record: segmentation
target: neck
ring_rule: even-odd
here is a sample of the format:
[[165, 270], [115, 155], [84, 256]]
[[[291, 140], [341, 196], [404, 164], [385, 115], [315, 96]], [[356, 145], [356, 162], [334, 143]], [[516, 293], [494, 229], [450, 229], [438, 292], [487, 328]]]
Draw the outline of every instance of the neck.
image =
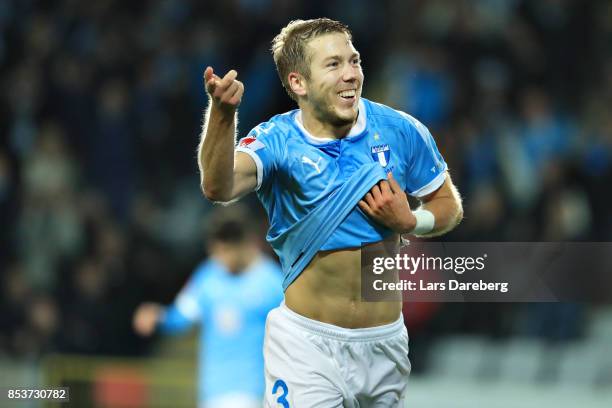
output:
[[253, 265], [260, 261], [261, 255], [259, 249], [255, 248], [249, 248], [244, 250], [244, 251], [238, 259], [229, 260], [221, 256], [215, 254], [211, 254], [211, 258], [219, 263], [230, 273], [234, 275], [241, 274], [248, 269]]
[[318, 115], [308, 106], [301, 106], [303, 127], [312, 135], [323, 138], [341, 139], [347, 136], [357, 120], [357, 118], [353, 121], [349, 123], [340, 125], [336, 125], [316, 116]]

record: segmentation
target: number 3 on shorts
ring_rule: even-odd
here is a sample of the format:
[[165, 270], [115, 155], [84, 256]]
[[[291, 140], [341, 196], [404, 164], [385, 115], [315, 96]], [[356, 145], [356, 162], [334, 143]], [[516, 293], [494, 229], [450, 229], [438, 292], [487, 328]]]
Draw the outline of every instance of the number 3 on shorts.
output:
[[279, 388], [281, 389], [282, 393], [277, 399], [276, 401], [277, 403], [282, 405], [283, 408], [290, 408], [289, 402], [285, 399], [288, 394], [288, 388], [286, 384], [283, 380], [279, 379], [274, 383], [272, 390], [272, 395], [276, 395]]

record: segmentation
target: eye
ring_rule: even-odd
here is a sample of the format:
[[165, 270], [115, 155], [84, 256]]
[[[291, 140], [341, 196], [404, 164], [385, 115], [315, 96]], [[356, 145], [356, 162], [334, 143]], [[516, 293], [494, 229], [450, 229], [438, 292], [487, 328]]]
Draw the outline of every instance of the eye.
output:
[[352, 62], [353, 64], [358, 65], [362, 62], [361, 61], [360, 58], [354, 58]]
[[336, 61], [333, 61], [329, 63], [328, 62], [327, 67], [336, 67], [340, 64]]

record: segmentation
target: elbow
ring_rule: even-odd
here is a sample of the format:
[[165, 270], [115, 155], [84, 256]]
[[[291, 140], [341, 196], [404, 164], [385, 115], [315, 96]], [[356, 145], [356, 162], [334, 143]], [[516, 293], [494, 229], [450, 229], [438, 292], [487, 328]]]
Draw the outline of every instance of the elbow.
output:
[[452, 228], [454, 228], [460, 224], [464, 217], [463, 201], [461, 196], [459, 192], [455, 186], [451, 184], [451, 192], [452, 202], [454, 209], [453, 214], [454, 212], [454, 223], [452, 223]]
[[463, 208], [460, 207], [457, 213], [456, 220], [455, 224], [456, 226], [460, 224], [463, 219], [464, 215]]
[[231, 197], [224, 191], [222, 189], [211, 186], [202, 182], [200, 186], [204, 197], [210, 201], [215, 202], [226, 202], [230, 201]]
[[208, 184], [200, 183], [200, 188], [205, 198], [214, 203], [225, 204], [231, 202], [233, 198], [231, 192], [226, 189], [215, 187]]
[[463, 219], [464, 216], [464, 212], [461, 200], [458, 200], [456, 205], [455, 220], [454, 226], [456, 226], [460, 224]]

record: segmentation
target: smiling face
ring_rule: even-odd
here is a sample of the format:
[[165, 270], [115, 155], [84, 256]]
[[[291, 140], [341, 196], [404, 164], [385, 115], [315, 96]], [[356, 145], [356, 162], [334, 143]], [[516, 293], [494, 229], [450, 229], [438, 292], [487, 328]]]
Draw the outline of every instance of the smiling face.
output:
[[348, 36], [344, 33], [330, 33], [315, 38], [309, 41], [307, 47], [310, 63], [310, 71], [308, 77], [303, 77], [303, 87], [298, 94], [300, 106], [305, 114], [311, 114], [317, 121], [337, 127], [342, 127], [353, 124], [356, 120], [358, 115], [358, 104], [361, 94], [364, 77], [359, 54], [354, 47]]

